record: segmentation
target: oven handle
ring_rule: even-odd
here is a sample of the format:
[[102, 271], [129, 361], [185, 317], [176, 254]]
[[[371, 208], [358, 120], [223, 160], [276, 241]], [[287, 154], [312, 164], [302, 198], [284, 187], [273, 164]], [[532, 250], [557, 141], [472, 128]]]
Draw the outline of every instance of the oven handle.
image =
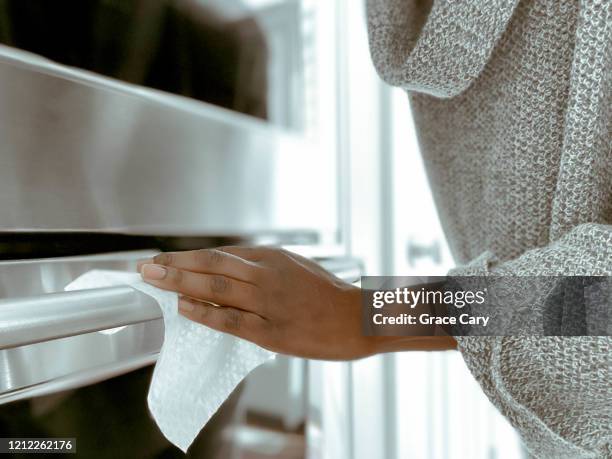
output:
[[[0, 300], [0, 350], [42, 342], [154, 320], [162, 318], [161, 308], [153, 298], [128, 286], [112, 287], [65, 292], [51, 293], [33, 297], [15, 298]], [[352, 282], [357, 281], [362, 272], [361, 265], [353, 259], [332, 258], [318, 261], [322, 266], [345, 281]]]
[[46, 294], [38, 296], [0, 300], [0, 349], [10, 348], [113, 328], [162, 318], [161, 310], [154, 299], [128, 286], [112, 287]]

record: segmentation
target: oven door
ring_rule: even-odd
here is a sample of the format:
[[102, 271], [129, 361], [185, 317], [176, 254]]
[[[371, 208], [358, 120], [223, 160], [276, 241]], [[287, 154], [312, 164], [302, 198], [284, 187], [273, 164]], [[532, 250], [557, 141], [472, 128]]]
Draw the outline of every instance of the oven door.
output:
[[[334, 153], [259, 120], [207, 104], [136, 86], [55, 64], [34, 56], [0, 47], [0, 210], [0, 437], [77, 437], [82, 457], [174, 457], [177, 453], [160, 434], [147, 412], [146, 397], [152, 366], [164, 338], [160, 309], [150, 298], [126, 286], [64, 293], [63, 287], [89, 269], [135, 270], [137, 260], [151, 255], [156, 250], [184, 250], [232, 244], [268, 244], [307, 247], [304, 252], [344, 279], [352, 280], [359, 275], [359, 265], [342, 257], [346, 250], [339, 242]], [[226, 444], [221, 433], [228, 424], [242, 389], [240, 385], [202, 432], [191, 449], [193, 457], [229, 457], [218, 446]]]

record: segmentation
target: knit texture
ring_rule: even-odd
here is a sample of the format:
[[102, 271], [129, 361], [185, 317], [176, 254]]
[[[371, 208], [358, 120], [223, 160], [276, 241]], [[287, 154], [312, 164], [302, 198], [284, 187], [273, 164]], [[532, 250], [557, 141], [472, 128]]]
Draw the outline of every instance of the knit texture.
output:
[[[383, 80], [408, 90], [428, 177], [452, 253], [459, 264], [453, 275], [612, 275], [612, 102], [611, 77], [612, 3], [608, 0], [466, 0], [462, 1], [368, 0], [368, 21], [372, 58]], [[612, 418], [611, 339], [606, 337], [488, 338], [456, 338], [467, 365], [489, 398], [514, 425], [532, 456], [543, 458], [589, 458], [612, 457]]]

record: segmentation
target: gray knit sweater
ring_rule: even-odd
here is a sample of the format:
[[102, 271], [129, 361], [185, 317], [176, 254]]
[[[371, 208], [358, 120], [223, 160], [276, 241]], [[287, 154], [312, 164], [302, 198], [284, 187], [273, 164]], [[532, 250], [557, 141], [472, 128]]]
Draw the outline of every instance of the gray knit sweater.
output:
[[[409, 91], [423, 157], [439, 212], [453, 254], [461, 266], [455, 274], [505, 273], [519, 275], [559, 274], [612, 275], [612, 217], [611, 82], [612, 0], [433, 0], [368, 0], [368, 23], [373, 60], [383, 79]], [[472, 338], [457, 338], [465, 361], [487, 395], [519, 432], [532, 455], [542, 458], [581, 458], [612, 457], [612, 379], [610, 373], [611, 339], [602, 337], [580, 338]]]

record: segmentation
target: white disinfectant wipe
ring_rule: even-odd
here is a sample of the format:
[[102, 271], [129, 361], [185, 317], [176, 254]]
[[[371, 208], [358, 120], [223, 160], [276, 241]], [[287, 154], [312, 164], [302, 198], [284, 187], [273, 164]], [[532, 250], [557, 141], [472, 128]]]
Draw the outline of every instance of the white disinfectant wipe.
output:
[[178, 314], [178, 295], [173, 292], [164, 291], [143, 282], [139, 274], [130, 272], [95, 270], [81, 276], [67, 286], [65, 290], [78, 290], [127, 285], [154, 298], [160, 305], [165, 326], [165, 339], [153, 375], [148, 396], [148, 408], [165, 437], [185, 452], [202, 428], [243, 378], [256, 367], [274, 357], [273, 353], [247, 341], [211, 329], [191, 321]]

